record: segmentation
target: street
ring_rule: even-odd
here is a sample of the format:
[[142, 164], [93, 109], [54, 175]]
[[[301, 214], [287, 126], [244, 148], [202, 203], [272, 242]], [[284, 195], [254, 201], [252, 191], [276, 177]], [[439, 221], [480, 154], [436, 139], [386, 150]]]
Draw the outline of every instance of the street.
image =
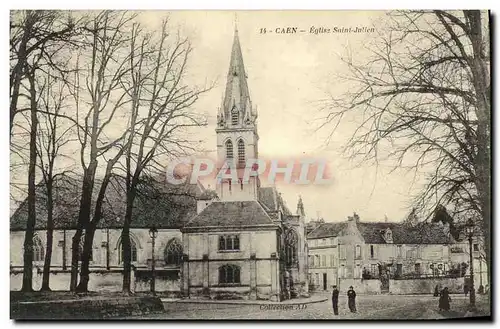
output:
[[195, 319], [200, 320], [204, 319], [211, 320], [223, 319], [232, 320], [255, 319], [307, 320], [322, 319], [337, 319], [341, 320], [350, 319], [356, 320], [381, 319], [403, 320], [410, 319], [438, 319], [458, 317], [462, 317], [469, 301], [463, 295], [452, 296], [451, 310], [447, 313], [438, 312], [438, 298], [430, 296], [403, 296], [381, 295], [357, 295], [357, 313], [350, 313], [347, 306], [347, 297], [341, 296], [339, 300], [339, 316], [334, 316], [330, 301], [309, 304], [305, 306], [281, 309], [265, 305], [219, 304], [170, 303], [165, 303], [165, 313], [131, 318], [140, 319]]

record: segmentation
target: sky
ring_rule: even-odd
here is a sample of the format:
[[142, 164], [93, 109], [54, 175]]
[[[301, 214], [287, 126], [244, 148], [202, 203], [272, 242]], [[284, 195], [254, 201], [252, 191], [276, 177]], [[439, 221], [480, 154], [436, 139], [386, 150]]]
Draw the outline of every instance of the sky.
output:
[[[342, 122], [327, 145], [326, 138], [330, 130], [317, 131], [323, 101], [331, 92], [340, 93], [342, 86], [335, 83], [335, 75], [346, 71], [340, 57], [351, 54], [354, 60], [362, 61], [368, 53], [364, 46], [381, 32], [377, 29], [382, 25], [386, 13], [379, 11], [313, 11], [309, 12], [291, 11], [194, 11], [164, 12], [152, 11], [140, 14], [140, 20], [154, 28], [167, 15], [172, 26], [178, 26], [181, 32], [190, 38], [193, 48], [189, 70], [192, 82], [201, 85], [215, 80], [216, 86], [197, 103], [196, 107], [208, 115], [208, 126], [198, 130], [199, 137], [204, 140], [205, 155], [215, 157], [216, 141], [215, 126], [217, 110], [221, 103], [226, 81], [235, 26], [237, 25], [252, 102], [258, 112], [259, 156], [266, 158], [289, 158], [298, 159], [309, 156], [325, 159], [333, 177], [332, 183], [325, 186], [312, 185], [302, 186], [287, 184], [278, 184], [278, 188], [290, 209], [295, 212], [298, 196], [302, 197], [308, 219], [322, 217], [326, 221], [342, 221], [354, 212], [359, 213], [361, 220], [372, 221], [388, 220], [399, 221], [405, 218], [409, 212], [411, 197], [417, 187], [413, 175], [399, 172], [388, 175], [389, 168], [366, 165], [357, 166], [343, 157], [340, 150], [356, 127], [355, 120]], [[316, 29], [376, 27], [374, 33], [309, 33]], [[295, 27], [306, 32], [294, 34], [277, 34], [276, 29]], [[267, 33], [260, 33], [264, 27]]]
[[[187, 83], [203, 87], [214, 83], [214, 88], [201, 96], [193, 108], [207, 117], [208, 125], [192, 131], [193, 139], [202, 140], [200, 156], [215, 158], [216, 146], [216, 115], [224, 93], [235, 27], [237, 26], [253, 106], [258, 110], [259, 156], [266, 159], [301, 159], [305, 157], [312, 157], [326, 160], [332, 179], [328, 185], [308, 185], [276, 184], [291, 211], [295, 212], [299, 195], [301, 196], [308, 219], [322, 218], [326, 221], [343, 221], [355, 211], [363, 221], [403, 220], [409, 213], [411, 197], [418, 189], [419, 184], [414, 175], [398, 171], [389, 174], [389, 167], [352, 163], [342, 155], [341, 149], [358, 125], [357, 118], [348, 118], [339, 125], [326, 144], [327, 137], [331, 132], [331, 127], [318, 131], [324, 100], [331, 94], [342, 94], [344, 86], [338, 83], [336, 75], [347, 72], [341, 58], [349, 54], [356, 61], [363, 62], [369, 53], [365, 46], [383, 31], [385, 13], [381, 11], [231, 11], [147, 11], [138, 13], [137, 20], [150, 30], [159, 30], [162, 20], [168, 17], [171, 30], [189, 38], [192, 48], [186, 79]], [[375, 29], [371, 32], [355, 33], [310, 33], [316, 31], [358, 27]], [[292, 34], [275, 33], [280, 29], [294, 28], [305, 31]], [[119, 127], [127, 123], [116, 120], [115, 125]], [[72, 155], [78, 164], [78, 151]], [[267, 33], [261, 33], [265, 27]], [[25, 181], [21, 172], [21, 180]]]

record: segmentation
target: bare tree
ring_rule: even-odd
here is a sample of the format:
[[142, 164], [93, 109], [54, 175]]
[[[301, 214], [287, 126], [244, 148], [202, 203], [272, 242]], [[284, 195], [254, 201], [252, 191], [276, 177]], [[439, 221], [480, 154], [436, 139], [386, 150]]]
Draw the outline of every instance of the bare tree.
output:
[[40, 96], [39, 103], [39, 112], [43, 113], [39, 118], [39, 125], [36, 148], [39, 166], [46, 192], [47, 222], [47, 233], [46, 248], [43, 271], [42, 285], [41, 290], [45, 291], [49, 291], [50, 270], [52, 255], [54, 220], [54, 197], [53, 193], [54, 183], [57, 174], [56, 167], [56, 160], [63, 156], [60, 149], [72, 140], [68, 138], [68, 134], [74, 133], [72, 121], [65, 125], [61, 121], [65, 119], [59, 117], [62, 112], [66, 99], [69, 95], [66, 89], [67, 85], [65, 84], [64, 79], [58, 76], [53, 77], [48, 73], [45, 78], [39, 77], [38, 85], [43, 85], [39, 89], [46, 91]]
[[326, 105], [327, 112], [321, 127], [336, 127], [343, 117], [353, 115], [363, 120], [348, 142], [345, 151], [351, 158], [376, 163], [382, 160], [391, 162], [395, 169], [403, 167], [416, 173], [427, 172], [427, 182], [416, 198], [416, 204], [420, 211], [426, 211], [429, 219], [437, 205], [445, 205], [453, 216], [471, 217], [477, 220], [485, 239], [486, 260], [490, 259], [490, 164], [490, 82], [489, 65], [488, 14], [477, 11], [415, 11], [390, 13], [388, 31], [370, 45], [371, 58], [363, 63], [357, 63], [351, 58], [345, 59], [350, 73], [340, 77], [350, 91], [342, 95], [333, 95]]
[[69, 14], [65, 19], [61, 12], [54, 11], [34, 10], [28, 10], [24, 11], [11, 11], [10, 34], [10, 61], [11, 65], [10, 78], [10, 128], [11, 134], [13, 128], [15, 115], [19, 112], [18, 106], [22, 81], [26, 76], [30, 59], [34, 56], [45, 56], [49, 59], [54, 52], [60, 49], [61, 43], [69, 42], [74, 32], [75, 24], [72, 17]]
[[[206, 92], [209, 88], [196, 89], [184, 83], [184, 78], [191, 48], [188, 40], [175, 36], [171, 36], [168, 25], [168, 20], [163, 20], [160, 35], [147, 35], [137, 39], [141, 34], [135, 32], [131, 43], [130, 72], [128, 81], [124, 81], [124, 89], [130, 90], [131, 106], [131, 118], [130, 123], [131, 131], [126, 148], [125, 160], [126, 190], [126, 209], [124, 226], [121, 234], [124, 266], [123, 293], [130, 293], [131, 267], [131, 255], [129, 231], [133, 218], [133, 210], [142, 174], [150, 167], [155, 167], [155, 157], [163, 155], [174, 157], [192, 150], [192, 141], [182, 135], [190, 127], [196, 127], [206, 124], [193, 110], [192, 106], [197, 100], [200, 94]], [[135, 52], [136, 44], [140, 44], [140, 52]], [[145, 54], [145, 48], [150, 49], [151, 54]], [[140, 26], [135, 26], [134, 31], [140, 31]]]
[[[129, 130], [125, 128], [120, 130], [109, 128], [113, 121], [122, 119], [118, 110], [128, 103], [127, 94], [120, 86], [121, 77], [131, 69], [127, 67], [129, 55], [126, 50], [130, 38], [128, 34], [130, 21], [135, 16], [125, 12], [104, 11], [95, 15], [85, 27], [85, 48], [78, 57], [77, 61], [78, 74], [76, 74], [75, 89], [72, 93], [74, 97], [78, 122], [82, 121], [83, 131], [78, 130], [78, 139], [80, 143], [80, 160], [83, 171], [83, 179], [77, 228], [72, 240], [71, 280], [70, 290], [77, 290], [78, 261], [82, 261], [81, 281], [78, 287], [78, 291], [86, 291], [88, 283], [88, 269], [96, 224], [100, 218], [104, 195], [112, 169], [119, 159], [122, 153], [120, 146]], [[105, 174], [94, 210], [94, 220], [91, 222], [95, 177], [101, 159], [106, 163]], [[84, 229], [85, 235], [83, 250], [79, 250]], [[80, 81], [80, 76], [84, 76], [85, 82], [82, 88]]]

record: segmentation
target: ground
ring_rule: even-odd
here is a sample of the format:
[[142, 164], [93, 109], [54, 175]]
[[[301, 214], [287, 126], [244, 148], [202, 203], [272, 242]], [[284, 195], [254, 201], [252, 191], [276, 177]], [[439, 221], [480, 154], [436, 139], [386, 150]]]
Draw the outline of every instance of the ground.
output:
[[[334, 316], [330, 301], [310, 304], [292, 309], [279, 310], [275, 309], [270, 309], [265, 305], [200, 304], [179, 303], [171, 302], [165, 303], [165, 313], [138, 317], [134, 318], [147, 319], [209, 319], [213, 320], [220, 319], [277, 319], [290, 320], [295, 319], [299, 320], [330, 319], [397, 319], [401, 320], [410, 319], [437, 319], [463, 317], [467, 309], [468, 301], [464, 296], [452, 296], [451, 311], [446, 313], [438, 311], [438, 299], [429, 295], [424, 296], [358, 295], [357, 302], [358, 313], [349, 313], [346, 296], [339, 299], [339, 316]], [[488, 314], [486, 297], [479, 296], [477, 304], [484, 316]]]

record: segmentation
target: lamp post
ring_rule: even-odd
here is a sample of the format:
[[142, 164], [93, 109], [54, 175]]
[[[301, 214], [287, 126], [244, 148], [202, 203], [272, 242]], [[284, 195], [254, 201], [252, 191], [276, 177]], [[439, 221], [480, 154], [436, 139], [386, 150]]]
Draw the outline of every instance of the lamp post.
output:
[[153, 296], [156, 294], [155, 291], [155, 252], [154, 254], [155, 248], [155, 240], [157, 236], [158, 232], [158, 230], [154, 226], [149, 230], [149, 234], [152, 240], [152, 274], [151, 287], [151, 292]]
[[475, 309], [475, 298], [474, 277], [474, 272], [473, 255], [472, 240], [474, 232], [474, 223], [472, 219], [469, 219], [466, 224], [466, 231], [468, 236], [469, 246], [469, 252], [470, 274], [470, 280], [471, 284], [470, 295], [470, 309], [473, 310]]

